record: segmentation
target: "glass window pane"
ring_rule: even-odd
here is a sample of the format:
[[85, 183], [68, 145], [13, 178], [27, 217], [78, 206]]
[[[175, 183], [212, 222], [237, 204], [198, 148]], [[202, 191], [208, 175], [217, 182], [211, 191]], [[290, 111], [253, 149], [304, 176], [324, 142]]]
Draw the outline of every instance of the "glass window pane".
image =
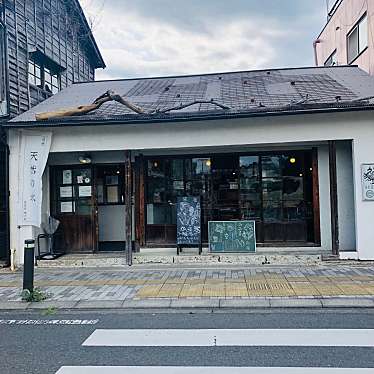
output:
[[304, 220], [306, 217], [306, 207], [304, 201], [298, 200], [291, 200], [287, 201], [283, 201], [283, 210], [284, 220], [288, 221], [297, 220]]
[[184, 161], [183, 159], [173, 159], [175, 160], [170, 160], [170, 178], [174, 180], [180, 180], [184, 178], [184, 173], [183, 169]]
[[262, 177], [264, 178], [281, 176], [282, 172], [282, 160], [281, 156], [263, 156], [262, 159]]
[[106, 192], [106, 202], [109, 203], [118, 203], [119, 201], [119, 191], [118, 186], [108, 186]]
[[273, 201], [266, 201], [265, 199], [264, 203], [263, 212], [264, 221], [269, 222], [274, 221], [278, 221], [282, 219], [282, 212], [281, 205], [279, 202]]
[[193, 176], [198, 176], [202, 174], [210, 174], [211, 170], [211, 159], [209, 158], [193, 158], [192, 161], [192, 170]]
[[30, 74], [34, 74], [34, 64], [30, 61], [29, 60], [28, 69], [28, 70]]
[[91, 169], [74, 169], [73, 172], [73, 183], [78, 184], [91, 184]]
[[156, 160], [149, 160], [148, 163], [148, 176], [153, 177], [160, 177], [164, 178], [165, 177], [165, 173], [164, 169], [165, 169], [164, 161], [155, 159]]
[[357, 27], [350, 33], [352, 34], [348, 35], [348, 62], [350, 63], [358, 54], [359, 53], [358, 48], [358, 27]]
[[292, 176], [299, 177], [303, 172], [303, 162], [304, 160], [302, 155], [298, 154], [294, 154], [292, 155], [283, 157], [283, 162], [282, 175], [285, 176]]
[[368, 45], [368, 34], [367, 21], [367, 17], [365, 16], [361, 21], [359, 25], [359, 52], [363, 51]]
[[175, 209], [176, 209], [175, 205], [163, 204], [147, 204], [147, 224], [175, 224]]
[[266, 200], [281, 201], [282, 197], [282, 179], [268, 178], [270, 179], [264, 179], [263, 182], [263, 196], [264, 200]]
[[157, 178], [153, 177], [155, 178], [148, 178], [147, 195], [147, 201], [151, 203], [155, 203], [166, 202], [165, 197], [165, 192], [166, 188], [165, 183], [165, 179], [163, 178]]
[[36, 63], [35, 66], [35, 76], [39, 78], [40, 80], [41, 78], [41, 69]]
[[46, 68], [45, 71], [44, 75], [45, 83], [47, 83], [51, 84], [51, 76], [48, 72]]
[[303, 199], [303, 178], [301, 177], [285, 177], [283, 181], [283, 199]]
[[80, 199], [76, 201], [77, 209], [77, 214], [82, 215], [91, 215], [92, 213], [92, 206], [91, 199]]
[[58, 80], [57, 76], [52, 76], [52, 85], [58, 87]]
[[244, 157], [240, 157], [240, 171], [242, 176], [251, 177], [258, 176], [259, 172], [259, 157], [257, 156], [242, 156]]

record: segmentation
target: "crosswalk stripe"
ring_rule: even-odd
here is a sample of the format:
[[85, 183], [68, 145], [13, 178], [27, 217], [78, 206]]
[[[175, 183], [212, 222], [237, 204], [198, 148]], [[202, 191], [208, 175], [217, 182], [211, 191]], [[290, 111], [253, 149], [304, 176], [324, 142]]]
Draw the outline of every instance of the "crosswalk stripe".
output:
[[352, 347], [374, 347], [374, 329], [195, 329], [97, 329], [91, 334], [83, 344], [83, 346], [178, 346], [321, 346], [325, 347], [329, 346]]
[[213, 374], [297, 374], [372, 374], [374, 369], [372, 368], [318, 368], [296, 367], [169, 367], [148, 367], [144, 366], [142, 367], [136, 366], [132, 367], [128, 366], [82, 366], [78, 367], [66, 366], [58, 370], [56, 374]]

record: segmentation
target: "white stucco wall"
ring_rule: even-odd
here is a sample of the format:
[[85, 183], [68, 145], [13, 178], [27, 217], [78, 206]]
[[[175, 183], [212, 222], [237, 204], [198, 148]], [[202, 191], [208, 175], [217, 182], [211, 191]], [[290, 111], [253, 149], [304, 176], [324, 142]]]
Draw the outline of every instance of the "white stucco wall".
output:
[[[157, 153], [168, 152], [177, 149], [181, 152], [187, 152], [197, 148], [205, 152], [211, 147], [227, 147], [234, 152], [237, 147], [250, 146], [254, 148], [271, 147], [296, 147], [303, 144], [318, 145], [328, 140], [340, 140], [353, 139], [353, 169], [355, 191], [354, 204], [356, 208], [356, 246], [360, 259], [374, 259], [374, 249], [371, 245], [372, 233], [372, 224], [374, 216], [374, 202], [361, 201], [360, 168], [362, 163], [374, 162], [374, 155], [372, 151], [372, 142], [374, 138], [374, 128], [372, 124], [373, 112], [364, 112], [283, 116], [214, 121], [163, 123], [107, 126], [86, 126], [53, 128], [51, 152], [77, 152], [81, 154], [86, 152], [107, 151], [132, 149], [146, 153], [153, 152]], [[321, 220], [321, 239], [323, 248], [331, 248], [329, 188], [328, 169], [328, 151], [326, 145], [319, 148], [319, 169]], [[11, 180], [11, 211], [16, 209], [18, 185], [17, 180], [18, 160], [17, 136], [18, 130], [10, 130], [11, 154], [10, 176]], [[14, 213], [11, 212], [11, 232], [12, 248], [19, 248], [20, 234], [14, 227]], [[345, 198], [341, 197], [341, 212], [349, 210], [348, 206], [344, 207]], [[348, 174], [340, 173], [337, 178], [347, 181]], [[345, 238], [344, 242], [352, 241], [354, 234], [350, 234], [350, 238]], [[344, 158], [337, 156], [339, 164], [344, 163]], [[347, 221], [342, 223], [345, 227], [351, 224]], [[345, 189], [340, 189], [341, 195]], [[28, 228], [22, 228], [22, 232]]]
[[339, 238], [339, 251], [354, 251], [356, 248], [355, 237], [356, 233], [355, 224], [354, 193], [352, 153], [352, 141], [343, 141], [336, 143], [337, 184], [338, 208]]

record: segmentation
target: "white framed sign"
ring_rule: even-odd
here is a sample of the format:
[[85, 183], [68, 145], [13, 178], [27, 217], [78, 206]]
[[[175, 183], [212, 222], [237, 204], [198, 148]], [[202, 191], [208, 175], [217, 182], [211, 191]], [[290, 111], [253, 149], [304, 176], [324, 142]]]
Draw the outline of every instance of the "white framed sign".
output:
[[72, 213], [74, 205], [72, 201], [68, 201], [66, 202], [60, 202], [60, 212], [63, 213]]
[[91, 197], [92, 191], [92, 190], [91, 186], [79, 186], [79, 197]]
[[63, 170], [63, 184], [72, 184], [72, 170]]
[[67, 186], [65, 187], [60, 187], [60, 198], [71, 198], [73, 195], [73, 190], [72, 186]]
[[361, 175], [362, 193], [362, 197], [364, 201], [374, 201], [374, 163], [370, 163], [372, 164], [362, 164], [361, 167]]

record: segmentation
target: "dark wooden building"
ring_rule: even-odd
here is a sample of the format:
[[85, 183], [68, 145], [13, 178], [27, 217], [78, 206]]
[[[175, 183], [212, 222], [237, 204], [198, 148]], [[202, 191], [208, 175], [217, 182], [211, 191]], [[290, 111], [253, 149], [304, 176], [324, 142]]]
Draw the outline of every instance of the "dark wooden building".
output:
[[[19, 114], [26, 111], [35, 105], [75, 82], [92, 81], [95, 77], [95, 69], [106, 67], [87, 21], [78, 0], [0, 0], [0, 125]], [[0, 162], [0, 259], [7, 259], [9, 254], [8, 228], [7, 145], [6, 138], [1, 131]]]

